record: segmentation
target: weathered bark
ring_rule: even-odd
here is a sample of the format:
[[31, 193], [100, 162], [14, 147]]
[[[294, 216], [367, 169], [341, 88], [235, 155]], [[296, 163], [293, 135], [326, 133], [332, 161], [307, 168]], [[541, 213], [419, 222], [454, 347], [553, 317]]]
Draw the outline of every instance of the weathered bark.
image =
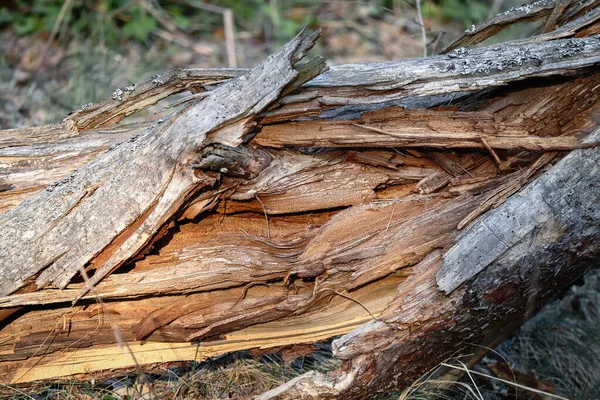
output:
[[[275, 348], [345, 335], [334, 342], [334, 352], [345, 364], [331, 375], [308, 374], [266, 394], [262, 398], [358, 398], [391, 385], [408, 383], [468, 343], [493, 344], [582, 274], [599, 252], [599, 131], [589, 135], [600, 124], [600, 38], [583, 35], [596, 29], [599, 20], [570, 8], [543, 8], [540, 15], [553, 15], [557, 29], [530, 39], [421, 59], [333, 67], [324, 73], [321, 59], [294, 67], [316, 38], [303, 33], [254, 70], [173, 71], [114, 95], [112, 100], [77, 111], [55, 126], [3, 132], [0, 151], [1, 273], [0, 310], [6, 318], [0, 333], [0, 381], [21, 382], [173, 360], [198, 360], [243, 348]], [[154, 125], [110, 126], [131, 113], [185, 88], [195, 93], [194, 102]], [[88, 282], [73, 277], [85, 269], [91, 276]], [[202, 85], [218, 85], [205, 93]], [[131, 353], [118, 350], [125, 342]]]
[[[165, 121], [160, 121], [129, 140], [120, 144], [79, 168], [66, 178], [33, 195], [2, 215], [0, 237], [2, 256], [0, 264], [4, 279], [0, 283], [0, 294], [10, 294], [24, 285], [28, 279], [39, 273], [35, 283], [39, 288], [51, 283], [63, 289], [75, 274], [90, 262], [96, 266], [97, 271], [91, 281], [92, 285], [137, 253], [190, 197], [215, 183], [215, 178], [195, 175], [190, 165], [200, 148], [206, 144], [207, 134], [220, 129], [228, 130], [230, 142], [239, 142], [253, 125], [252, 118], [279, 97], [281, 93], [300, 73], [293, 67], [314, 44], [316, 36], [301, 35], [257, 68], [221, 86], [200, 102], [184, 109]], [[323, 70], [323, 63], [316, 63], [303, 79], [309, 79]], [[279, 71], [273, 78], [272, 70]]]
[[[597, 21], [599, 17], [599, 11], [600, 2], [596, 0], [589, 0], [578, 2], [559, 0], [538, 0], [533, 2], [514, 7], [503, 13], [499, 14], [479, 25], [474, 25], [465, 31], [464, 34], [447, 46], [441, 53], [447, 53], [458, 48], [479, 43], [493, 36], [502, 30], [516, 23], [535, 21], [548, 16], [547, 20], [541, 30], [542, 35], [536, 36], [534, 40], [546, 40], [550, 38], [564, 37], [561, 35], [573, 36], [591, 26], [595, 26], [594, 30], [597, 32]], [[587, 30], [586, 35], [593, 34]], [[558, 29], [553, 29], [558, 25]]]
[[[471, 352], [482, 354], [482, 346], [492, 346], [529, 318], [558, 293], [572, 284], [589, 266], [597, 266], [597, 257], [600, 252], [600, 208], [598, 204], [600, 181], [600, 149], [572, 152], [515, 196], [471, 225], [444, 254], [434, 251], [413, 268], [413, 275], [399, 285], [395, 298], [380, 316], [383, 321], [372, 321], [333, 342], [334, 356], [347, 361], [337, 374], [328, 375], [313, 373], [296, 378], [285, 385], [259, 397], [260, 399], [287, 398], [359, 397], [364, 393], [383, 392], [390, 383], [406, 385], [456, 353]], [[590, 139], [600, 139], [599, 128]]]

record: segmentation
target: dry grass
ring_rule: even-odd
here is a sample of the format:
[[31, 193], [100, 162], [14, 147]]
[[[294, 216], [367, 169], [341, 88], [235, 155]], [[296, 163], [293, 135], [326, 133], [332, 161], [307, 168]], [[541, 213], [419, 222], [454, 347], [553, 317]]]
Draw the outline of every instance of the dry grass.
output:
[[247, 351], [226, 355], [201, 363], [191, 362], [157, 369], [147, 372], [112, 378], [102, 382], [86, 381], [73, 381], [58, 383], [39, 383], [32, 386], [10, 386], [0, 385], [0, 399], [24, 400], [29, 399], [99, 399], [103, 400], [116, 399], [128, 400], [133, 399], [218, 399], [247, 398], [269, 390], [309, 370], [315, 370], [323, 372], [334, 370], [341, 363], [332, 357], [329, 344], [317, 344], [317, 350], [308, 356], [302, 356], [291, 363], [286, 363], [277, 354], [252, 357]]
[[595, 269], [586, 276], [582, 286], [575, 286], [570, 289], [563, 299], [548, 306], [538, 315], [522, 327], [516, 335], [499, 346], [498, 350], [519, 369], [533, 373], [539, 378], [563, 390], [567, 397], [574, 399], [600, 399], [600, 269]]
[[[204, 67], [213, 66], [217, 57], [202, 59], [194, 58], [184, 49], [166, 49], [157, 44], [149, 50], [132, 47], [122, 54], [117, 54], [97, 45], [101, 38], [88, 38], [87, 42], [73, 42], [63, 48], [51, 50], [46, 70], [33, 72], [27, 68], [27, 53], [36, 54], [36, 37], [15, 38], [5, 31], [0, 49], [3, 55], [0, 64], [0, 128], [10, 128], [58, 121], [68, 112], [84, 104], [109, 97], [112, 90], [177, 65]], [[246, 351], [200, 363], [182, 363], [176, 367], [165, 367], [149, 372], [112, 378], [101, 382], [77, 381], [42, 383], [25, 386], [8, 386], [0, 383], [0, 399], [184, 399], [246, 398], [273, 388], [309, 370], [329, 371], [339, 366], [339, 360], [333, 359], [328, 345], [324, 344], [312, 355], [299, 358], [292, 363], [285, 363], [278, 355], [250, 357]], [[534, 373], [536, 377], [562, 390], [567, 397], [578, 400], [600, 398], [600, 269], [587, 276], [584, 286], [572, 288], [564, 299], [547, 307], [512, 338], [499, 346], [497, 350], [518, 370]], [[495, 383], [483, 377], [467, 376], [451, 387], [443, 380], [431, 378], [414, 386], [406, 400], [458, 399], [490, 399], [515, 398], [509, 386]], [[339, 29], [344, 35], [331, 35], [325, 45], [334, 48], [352, 48], [354, 52], [350, 56], [364, 60], [374, 57], [368, 45], [356, 46], [363, 33], [346, 28], [350, 20], [326, 21], [331, 32]], [[383, 40], [375, 45], [379, 58], [382, 48], [385, 58], [399, 58], [406, 49], [406, 40], [386, 40], [387, 31], [381, 29]], [[251, 54], [244, 57], [247, 65], [252, 65], [254, 58], [262, 59], [267, 50], [258, 46], [246, 46]], [[350, 62], [340, 49], [333, 61]], [[393, 392], [378, 399], [398, 399], [401, 392]], [[415, 33], [411, 49], [422, 50]], [[474, 366], [476, 372], [484, 369], [480, 366]]]

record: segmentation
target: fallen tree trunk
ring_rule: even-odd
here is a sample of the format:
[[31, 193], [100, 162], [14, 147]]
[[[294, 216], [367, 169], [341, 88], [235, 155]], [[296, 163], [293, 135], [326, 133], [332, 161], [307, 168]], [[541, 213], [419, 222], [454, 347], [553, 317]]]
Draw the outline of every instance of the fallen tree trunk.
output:
[[[174, 71], [117, 92], [107, 102], [86, 107], [51, 127], [6, 131], [1, 136], [0, 230], [0, 306], [4, 320], [0, 336], [0, 380], [22, 382], [177, 360], [197, 360], [241, 349], [272, 349], [344, 335], [334, 342], [334, 354], [345, 362], [340, 370], [327, 375], [309, 373], [261, 397], [358, 397], [394, 385], [406, 385], [448, 357], [473, 343], [488, 346], [503, 338], [586, 270], [599, 252], [598, 132], [600, 95], [600, 38], [578, 33], [594, 31], [599, 22], [592, 12], [582, 15], [567, 7], [573, 18], [535, 38], [421, 59], [334, 67], [326, 73], [321, 59], [298, 63], [317, 37], [302, 33], [254, 70]], [[184, 88], [196, 93], [181, 110], [148, 125], [112, 126], [126, 116]], [[208, 92], [202, 86], [231, 78]], [[537, 15], [549, 15], [545, 5]]]
[[[519, 193], [469, 226], [445, 253], [434, 251], [413, 267], [413, 274], [399, 285], [394, 299], [376, 321], [371, 321], [334, 342], [334, 354], [347, 362], [337, 374], [326, 375], [317, 373], [305, 375], [259, 397], [263, 399], [283, 397], [287, 398], [356, 397], [383, 390], [392, 383], [404, 387], [432, 368], [457, 354], [475, 353], [480, 356], [536, 313], [541, 307], [576, 280], [590, 267], [597, 267], [597, 257], [600, 251], [600, 211], [597, 188], [600, 184], [600, 152], [596, 150], [572, 152]], [[600, 138], [600, 128], [591, 137]], [[426, 353], [427, 362], [421, 361]]]

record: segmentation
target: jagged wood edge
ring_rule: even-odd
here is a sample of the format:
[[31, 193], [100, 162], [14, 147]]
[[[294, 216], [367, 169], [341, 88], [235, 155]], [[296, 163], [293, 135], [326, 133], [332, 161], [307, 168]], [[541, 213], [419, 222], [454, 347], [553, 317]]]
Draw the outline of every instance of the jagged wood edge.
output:
[[[568, 286], [594, 264], [600, 252], [600, 209], [596, 206], [600, 184], [600, 149], [575, 150], [497, 209], [487, 212], [468, 234], [462, 235], [442, 260], [440, 252], [433, 252], [415, 267], [415, 274], [399, 286], [396, 298], [381, 317], [384, 321], [370, 321], [333, 342], [333, 355], [346, 361], [339, 369], [327, 374], [311, 371], [259, 396], [256, 400], [307, 398], [353, 399], [384, 390], [391, 383], [405, 385], [458, 352], [473, 351], [469, 343], [493, 346], [496, 340], [509, 334], [517, 325], [505, 323], [506, 314], [519, 323], [529, 318], [559, 290]], [[493, 267], [473, 270], [458, 262], [457, 256], [465, 256], [472, 260], [487, 260], [484, 264]], [[495, 237], [511, 230], [519, 231], [518, 239], [503, 243]], [[418, 364], [414, 359], [414, 351], [428, 354]], [[477, 248], [473, 244], [474, 230], [484, 235], [477, 241]], [[427, 319], [421, 320], [423, 302], [427, 302]], [[596, 129], [589, 140], [600, 140], [600, 129]], [[485, 348], [478, 348], [474, 360], [485, 354]], [[445, 295], [436, 290], [436, 285], [451, 294]], [[445, 345], [455, 340], [460, 348]], [[492, 247], [491, 257], [486, 256], [490, 243]], [[474, 325], [482, 328], [473, 331]]]
[[[38, 287], [52, 282], [59, 287], [64, 287], [75, 273], [122, 234], [128, 234], [100, 266], [104, 275], [139, 250], [179, 207], [184, 201], [202, 186], [210, 186], [213, 182], [196, 177], [189, 165], [209, 132], [242, 119], [242, 125], [231, 133], [241, 135], [246, 131], [245, 119], [258, 113], [278, 98], [281, 91], [297, 77], [298, 73], [293, 67], [306, 53], [318, 36], [303, 32], [253, 70], [217, 88], [206, 99], [179, 112], [169, 120], [154, 125], [130, 140], [122, 143], [77, 170], [61, 181], [30, 197], [0, 216], [3, 228], [0, 232], [1, 255], [0, 266], [4, 278], [0, 284], [1, 293], [8, 294], [18, 289], [32, 276], [43, 270], [37, 280]], [[319, 74], [323, 68], [322, 64], [314, 73]]]
[[[468, 29], [460, 36], [440, 51], [440, 54], [446, 54], [461, 47], [475, 45], [495, 35], [501, 31], [517, 23], [532, 22], [548, 16], [553, 17], [557, 20], [561, 19], [560, 26], [568, 22], [564, 20], [564, 16], [572, 18], [578, 18], [578, 22], [574, 24], [571, 23], [568, 29], [559, 28], [555, 30], [552, 35], [547, 34], [546, 38], [556, 37], [560, 34], [562, 37], [574, 35], [576, 31], [585, 27], [589, 19], [585, 16], [576, 17], [583, 12], [592, 10], [600, 4], [597, 0], [591, 0], [584, 4], [576, 2], [571, 2], [565, 10], [561, 1], [551, 0], [540, 0], [511, 8], [510, 10], [492, 17], [481, 24], [475, 25]], [[561, 9], [561, 15], [553, 16], [556, 9]], [[544, 34], [537, 37], [544, 38]]]

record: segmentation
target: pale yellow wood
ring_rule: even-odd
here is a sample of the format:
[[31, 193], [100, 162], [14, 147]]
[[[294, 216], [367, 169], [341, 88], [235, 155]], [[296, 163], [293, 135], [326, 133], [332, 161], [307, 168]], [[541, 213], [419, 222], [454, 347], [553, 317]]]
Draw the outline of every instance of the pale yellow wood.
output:
[[[250, 327], [227, 334], [225, 339], [203, 343], [132, 342], [127, 344], [140, 365], [186, 360], [191, 361], [201, 361], [208, 358], [235, 351], [254, 348], [265, 349], [301, 343], [313, 343], [347, 333], [374, 318], [358, 303], [336, 295], [329, 304], [301, 315]], [[106, 369], [108, 364], [113, 369], [135, 367], [135, 363], [130, 353], [125, 350], [121, 350], [117, 344], [107, 346], [95, 346], [91, 348], [70, 349], [41, 357], [33, 357], [24, 363], [20, 362], [18, 368], [10, 380], [11, 384], [89, 373]], [[394, 297], [397, 287], [405, 278], [401, 276], [392, 276], [378, 283], [377, 292], [379, 296], [369, 296], [370, 286], [353, 292], [351, 297], [360, 302], [375, 316], [379, 315]]]

